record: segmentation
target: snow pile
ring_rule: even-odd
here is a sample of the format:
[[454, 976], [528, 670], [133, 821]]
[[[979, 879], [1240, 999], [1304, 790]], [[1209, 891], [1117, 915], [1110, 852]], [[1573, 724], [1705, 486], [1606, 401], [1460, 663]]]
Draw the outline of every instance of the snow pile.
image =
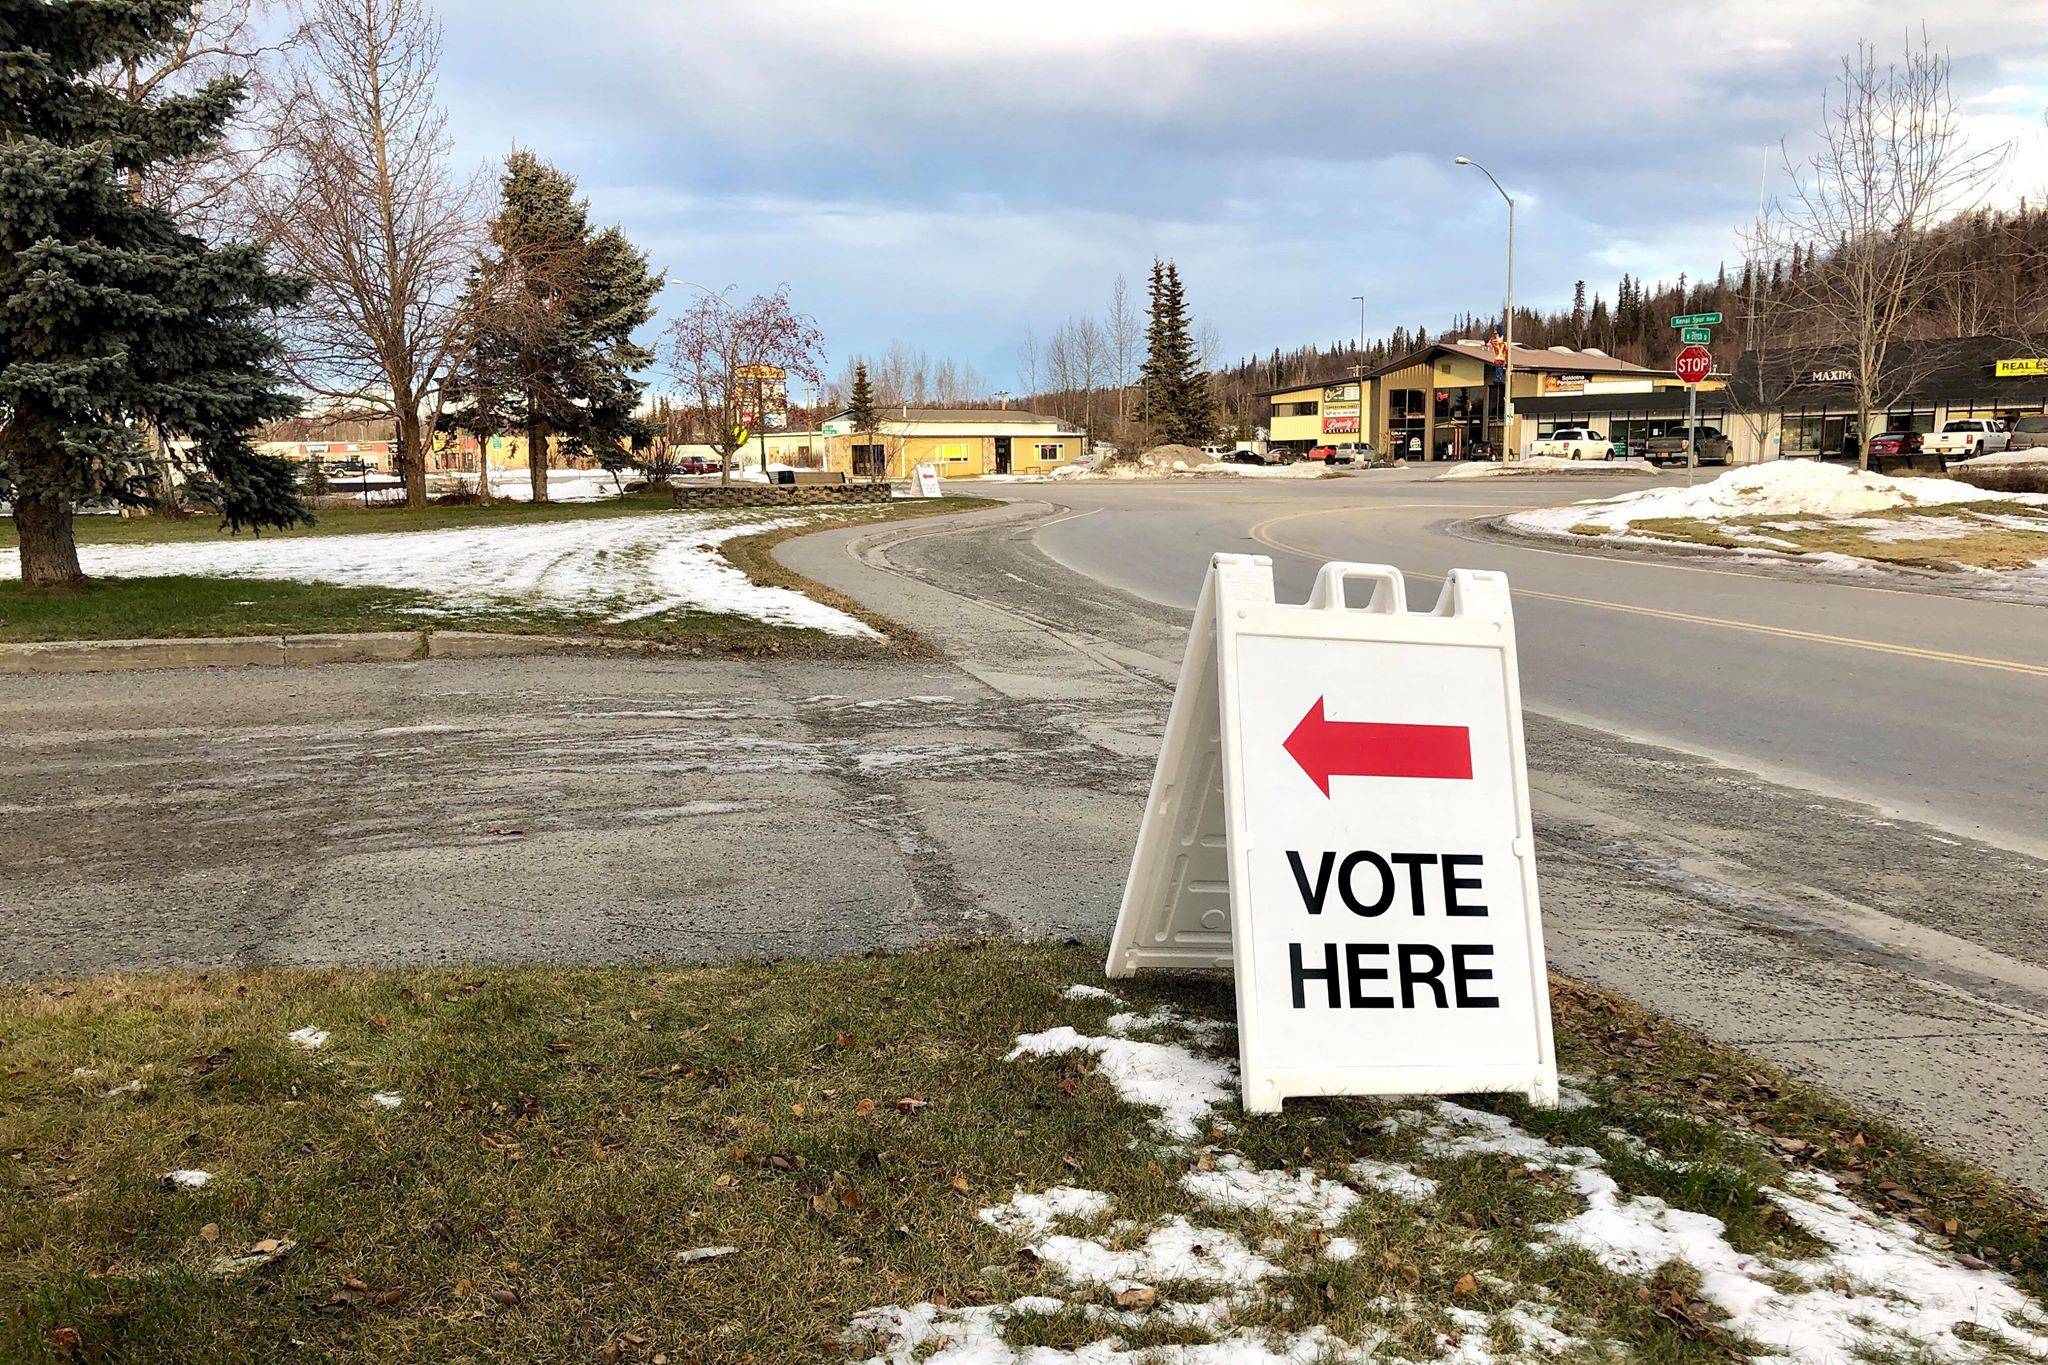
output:
[[309, 1025], [294, 1031], [287, 1035], [288, 1041], [306, 1050], [318, 1050], [325, 1047], [330, 1035], [328, 1031]]
[[1779, 1190], [1768, 1194], [1791, 1220], [1827, 1247], [1818, 1257], [1767, 1260], [1732, 1248], [1721, 1220], [1646, 1196], [1626, 1196], [1592, 1149], [1554, 1145], [1499, 1116], [1442, 1101], [1423, 1149], [1437, 1156], [1510, 1155], [1535, 1168], [1567, 1172], [1587, 1208], [1569, 1220], [1540, 1230], [1550, 1245], [1578, 1245], [1613, 1271], [1644, 1278], [1669, 1261], [1683, 1262], [1700, 1272], [1702, 1296], [1728, 1314], [1727, 1330], [1763, 1344], [1768, 1364], [1850, 1363], [1884, 1351], [1924, 1360], [1973, 1361], [2003, 1358], [1998, 1343], [2024, 1354], [2048, 1354], [2048, 1326], [2039, 1307], [1998, 1271], [1971, 1269], [1924, 1243], [1916, 1229], [1868, 1210], [1841, 1195], [1834, 1181], [1821, 1175], [1795, 1175], [1801, 1193]]
[[[222, 576], [421, 590], [434, 594], [450, 609], [487, 610], [529, 607], [593, 614], [618, 623], [683, 608], [852, 637], [876, 637], [867, 624], [795, 591], [753, 583], [718, 550], [727, 539], [806, 523], [817, 514], [797, 513], [766, 518], [740, 513], [657, 512], [645, 515], [431, 531], [250, 538], [205, 542], [80, 546], [84, 571], [94, 576], [149, 577], [176, 575]], [[12, 556], [0, 560], [0, 577], [19, 574]]]
[[1576, 526], [1594, 526], [1609, 534], [1624, 534], [1634, 522], [1674, 518], [1691, 518], [1710, 522], [1753, 516], [1805, 516], [1835, 519], [1901, 509], [2011, 500], [2048, 502], [2048, 497], [2035, 498], [1985, 490], [1952, 480], [1920, 477], [1894, 478], [1809, 460], [1784, 460], [1735, 469], [1704, 485], [1646, 490], [1607, 499], [1512, 514], [1504, 522], [1515, 529], [1568, 534]]
[[2048, 464], [2048, 447], [2032, 447], [2024, 449], [2013, 449], [1991, 452], [1965, 460], [1952, 462], [1950, 468], [1983, 468], [2005, 466]]
[[[1092, 1053], [1099, 1059], [1098, 1072], [1125, 1102], [1157, 1110], [1153, 1125], [1167, 1136], [1184, 1141], [1199, 1137], [1209, 1122], [1214, 1109], [1228, 1101], [1235, 1083], [1235, 1068], [1229, 1063], [1176, 1044], [1134, 1039], [1120, 1035], [1133, 1029], [1167, 1027], [1183, 1020], [1169, 1011], [1148, 1016], [1120, 1015], [1111, 1021], [1112, 1036], [1092, 1036], [1065, 1025], [1019, 1037], [1007, 1058]], [[1206, 1021], [1185, 1021], [1192, 1032], [1202, 1035], [1217, 1026]]]
[[[563, 502], [595, 501], [618, 496], [623, 485], [645, 477], [644, 472], [636, 468], [620, 470], [617, 476], [605, 469], [549, 469], [547, 477], [547, 496], [550, 501]], [[508, 501], [530, 501], [532, 496], [530, 472], [525, 468], [509, 469], [492, 468], [490, 479], [491, 496]], [[476, 491], [479, 482], [477, 474], [432, 474], [428, 476], [429, 492], [435, 495]]]
[[1644, 459], [1576, 460], [1552, 456], [1528, 456], [1513, 462], [1476, 461], [1464, 463], [1435, 477], [1435, 481], [1539, 475], [1575, 475], [1654, 474], [1660, 472], [1656, 466]]
[[1252, 478], [1313, 479], [1324, 477], [1332, 467], [1320, 461], [1301, 461], [1287, 464], [1267, 465], [1228, 461], [1204, 463], [1193, 467], [1190, 472], [1202, 475], [1223, 475]]

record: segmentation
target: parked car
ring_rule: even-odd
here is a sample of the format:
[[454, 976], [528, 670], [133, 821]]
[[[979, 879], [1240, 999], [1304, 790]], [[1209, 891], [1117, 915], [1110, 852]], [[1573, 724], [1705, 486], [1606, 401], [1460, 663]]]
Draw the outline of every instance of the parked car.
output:
[[1946, 421], [1940, 431], [1928, 437], [1924, 445], [1927, 450], [1952, 459], [1963, 459], [2007, 449], [2013, 438], [2002, 419], [1962, 418]]
[[1335, 445], [1332, 459], [1334, 463], [1345, 464], [1369, 465], [1378, 459], [1378, 453], [1370, 442], [1354, 442]]
[[1335, 447], [1328, 445], [1319, 445], [1308, 450], [1302, 458], [1316, 462], [1327, 462], [1332, 461], [1335, 455]]
[[1925, 449], [1925, 438], [1922, 433], [1915, 431], [1884, 432], [1872, 437], [1867, 443], [1865, 453], [1870, 457], [1921, 454]]
[[1611, 444], [1607, 437], [1588, 427], [1560, 427], [1547, 436], [1538, 438], [1529, 448], [1527, 453], [1533, 457], [1551, 457], [1575, 459], [1608, 459], [1611, 454]]
[[2034, 449], [2048, 449], [2048, 416], [2031, 416], [2019, 418], [2013, 423], [2009, 438], [2008, 450]]
[[715, 473], [719, 470], [718, 462], [707, 457], [695, 455], [682, 456], [677, 463], [677, 473], [684, 475], [701, 475]]
[[[1653, 463], [1685, 464], [1687, 460], [1687, 428], [1682, 424], [1646, 439], [1642, 444], [1643, 457]], [[1723, 465], [1728, 463], [1732, 454], [1732, 442], [1717, 428], [1703, 425], [1693, 428], [1693, 458], [1697, 463]]]

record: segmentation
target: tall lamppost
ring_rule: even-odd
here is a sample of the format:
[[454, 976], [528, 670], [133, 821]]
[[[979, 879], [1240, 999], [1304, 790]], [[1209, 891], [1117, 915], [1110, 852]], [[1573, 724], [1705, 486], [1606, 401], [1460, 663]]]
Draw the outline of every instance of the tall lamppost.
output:
[[1366, 336], [1365, 311], [1365, 296], [1350, 296], [1359, 306], [1358, 375], [1358, 399], [1360, 407], [1359, 430], [1356, 438], [1362, 444], [1368, 441], [1365, 424], [1366, 397], [1364, 384], [1366, 368], [1365, 352]]
[[1515, 200], [1505, 190], [1489, 169], [1465, 156], [1457, 156], [1454, 163], [1463, 166], [1469, 165], [1482, 171], [1506, 203], [1508, 211], [1508, 238], [1503, 370], [1504, 405], [1503, 410], [1503, 461], [1515, 458], [1516, 452], [1513, 447], [1514, 418], [1514, 403], [1512, 391], [1513, 305], [1513, 285], [1515, 218]]

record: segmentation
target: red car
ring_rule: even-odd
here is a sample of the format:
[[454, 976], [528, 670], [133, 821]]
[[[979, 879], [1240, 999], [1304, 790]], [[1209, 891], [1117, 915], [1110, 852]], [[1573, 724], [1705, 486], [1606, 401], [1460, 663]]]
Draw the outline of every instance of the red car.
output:
[[1872, 437], [1867, 446], [1867, 453], [1871, 455], [1909, 455], [1921, 453], [1924, 447], [1924, 438], [1922, 433], [1915, 431], [1900, 432], [1885, 432]]
[[683, 475], [705, 475], [719, 472], [719, 463], [704, 456], [683, 456], [678, 462], [677, 472]]

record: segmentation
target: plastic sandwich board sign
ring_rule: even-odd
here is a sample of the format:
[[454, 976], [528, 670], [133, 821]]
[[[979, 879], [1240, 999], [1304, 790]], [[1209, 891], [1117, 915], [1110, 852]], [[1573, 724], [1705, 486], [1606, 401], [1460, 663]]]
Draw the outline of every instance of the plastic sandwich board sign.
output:
[[919, 498], [938, 498], [942, 496], [940, 480], [935, 466], [928, 463], [916, 465], [915, 476], [916, 493]]
[[1112, 978], [1147, 969], [1231, 967], [1235, 975], [1241, 1088], [1247, 1111], [1276, 1112], [1286, 1097], [1508, 1091], [1554, 1105], [1557, 1084], [1523, 742], [1515, 641], [1507, 581], [1499, 573], [1453, 570], [1433, 611], [1409, 612], [1402, 574], [1390, 565], [1325, 564], [1305, 605], [1278, 603], [1268, 557], [1217, 554], [1203, 586], [1106, 968]]

